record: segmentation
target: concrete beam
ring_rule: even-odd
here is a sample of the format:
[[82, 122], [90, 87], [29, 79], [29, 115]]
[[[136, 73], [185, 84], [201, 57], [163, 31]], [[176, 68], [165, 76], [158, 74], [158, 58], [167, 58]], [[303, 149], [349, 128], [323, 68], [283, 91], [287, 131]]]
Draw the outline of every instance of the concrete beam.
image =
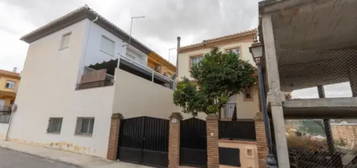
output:
[[290, 119], [307, 118], [357, 118], [357, 97], [351, 97], [349, 98], [334, 98], [312, 99], [296, 99], [288, 100], [283, 102], [284, 113], [285, 117]]

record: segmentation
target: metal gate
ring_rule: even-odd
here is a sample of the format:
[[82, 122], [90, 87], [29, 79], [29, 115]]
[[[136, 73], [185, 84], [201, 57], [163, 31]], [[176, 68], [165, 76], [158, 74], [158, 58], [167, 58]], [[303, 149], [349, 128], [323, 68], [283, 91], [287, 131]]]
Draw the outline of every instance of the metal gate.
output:
[[183, 120], [181, 123], [180, 134], [180, 164], [182, 165], [195, 166], [202, 167], [206, 167], [207, 163], [207, 149], [206, 126], [206, 122], [202, 120], [194, 118], [190, 118], [192, 119]]
[[169, 125], [169, 121], [164, 119], [160, 119], [147, 117], [137, 117], [139, 118], [134, 118], [122, 120], [121, 127], [120, 126], [119, 145], [118, 156], [120, 160], [130, 162], [155, 166], [156, 167], [168, 167], [168, 145]]

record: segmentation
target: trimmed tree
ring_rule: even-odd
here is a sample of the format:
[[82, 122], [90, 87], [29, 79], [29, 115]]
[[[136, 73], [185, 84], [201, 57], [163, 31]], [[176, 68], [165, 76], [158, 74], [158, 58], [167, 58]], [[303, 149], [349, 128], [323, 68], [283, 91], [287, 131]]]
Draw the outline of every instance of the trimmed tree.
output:
[[175, 104], [183, 108], [183, 112], [192, 114], [196, 116], [198, 112], [203, 112], [207, 114], [219, 113], [224, 104], [226, 104], [231, 96], [239, 93], [255, 84], [257, 78], [254, 76], [255, 68], [249, 63], [241, 59], [239, 55], [231, 52], [221, 52], [217, 48], [205, 55], [203, 59], [198, 63], [193, 65], [190, 72], [193, 80], [185, 78], [182, 81], [178, 82], [173, 98]]

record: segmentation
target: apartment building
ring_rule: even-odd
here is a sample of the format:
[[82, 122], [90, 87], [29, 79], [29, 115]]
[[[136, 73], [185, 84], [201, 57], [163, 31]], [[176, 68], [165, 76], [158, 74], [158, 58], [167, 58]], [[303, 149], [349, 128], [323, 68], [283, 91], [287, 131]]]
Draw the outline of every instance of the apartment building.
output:
[[7, 107], [14, 103], [18, 86], [20, 81], [20, 74], [16, 72], [16, 68], [14, 68], [14, 71], [12, 71], [0, 70], [0, 111], [5, 109]]
[[8, 123], [10, 119], [10, 114], [14, 101], [15, 101], [17, 89], [19, 85], [20, 79], [20, 74], [16, 72], [16, 68], [15, 67], [13, 71], [0, 70], [0, 138], [4, 138], [6, 136], [5, 133], [8, 127]]
[[[8, 134], [9, 140], [21, 143], [35, 144], [103, 157], [107, 157], [108, 150], [117, 149], [109, 144], [122, 145], [126, 142], [113, 142], [111, 137], [120, 133], [114, 128], [112, 122], [113, 118], [120, 116], [124, 119], [134, 119], [160, 121], [168, 124], [168, 118], [173, 111], [179, 111], [172, 101], [172, 92], [173, 81], [168, 77], [152, 69], [148, 66], [150, 54], [156, 53], [135, 39], [131, 38], [131, 43], [127, 44], [129, 35], [91, 9], [86, 5], [47, 24], [20, 38], [29, 44], [28, 52], [22, 75], [22, 81], [18, 91], [18, 96], [15, 102], [17, 109], [13, 114], [11, 125]], [[173, 67], [156, 54], [155, 58], [159, 59], [172, 69]]]

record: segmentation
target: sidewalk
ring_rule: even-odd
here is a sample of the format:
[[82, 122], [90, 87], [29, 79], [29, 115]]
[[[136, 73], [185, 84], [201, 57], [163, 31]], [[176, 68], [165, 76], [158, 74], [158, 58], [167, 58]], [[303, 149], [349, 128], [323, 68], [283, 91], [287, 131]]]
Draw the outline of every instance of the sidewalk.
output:
[[56, 160], [72, 164], [79, 166], [83, 168], [149, 168], [149, 167], [117, 161], [112, 161], [106, 160], [102, 158], [92, 156], [81, 154], [65, 151], [38, 146], [23, 144], [0, 140], [0, 147], [6, 148], [38, 156], [54, 160]]

